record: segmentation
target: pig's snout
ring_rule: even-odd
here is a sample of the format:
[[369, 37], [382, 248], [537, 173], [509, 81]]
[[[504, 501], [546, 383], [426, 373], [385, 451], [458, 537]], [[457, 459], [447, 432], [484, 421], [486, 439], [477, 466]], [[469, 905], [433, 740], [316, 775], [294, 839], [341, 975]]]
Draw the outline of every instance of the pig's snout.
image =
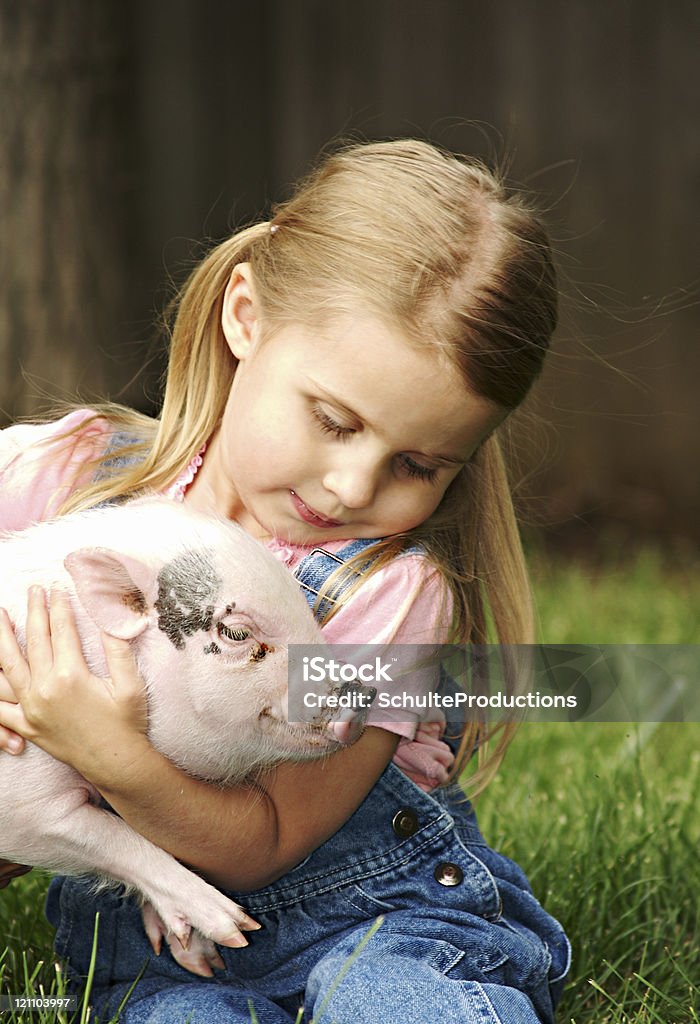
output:
[[363, 732], [371, 706], [377, 694], [377, 689], [357, 682], [346, 682], [334, 690], [334, 694], [338, 699], [338, 708], [328, 724], [329, 728], [338, 742], [344, 745], [349, 745], [355, 742]]
[[364, 726], [357, 713], [351, 711], [348, 719], [339, 719], [329, 723], [328, 727], [337, 741], [341, 744], [345, 746], [351, 745], [362, 733]]

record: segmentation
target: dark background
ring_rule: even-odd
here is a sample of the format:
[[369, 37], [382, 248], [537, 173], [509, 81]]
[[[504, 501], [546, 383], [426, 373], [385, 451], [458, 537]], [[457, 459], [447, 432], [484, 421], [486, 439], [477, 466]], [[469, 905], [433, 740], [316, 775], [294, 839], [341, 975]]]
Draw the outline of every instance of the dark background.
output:
[[553, 354], [533, 404], [540, 422], [519, 418], [513, 428], [525, 514], [551, 542], [593, 554], [611, 543], [630, 551], [650, 538], [681, 554], [700, 545], [699, 401], [697, 226], [700, 184], [697, 61], [700, 8], [694, 0], [545, 0], [484, 3], [451, 0], [0, 0], [0, 421], [36, 414], [51, 399], [110, 397], [151, 411], [157, 406], [164, 347], [154, 327], [166, 298], [210, 240], [220, 239], [236, 225], [266, 213], [329, 141], [343, 134], [372, 140], [413, 134], [506, 165], [512, 180], [536, 191], [557, 248], [563, 289], [562, 316]]

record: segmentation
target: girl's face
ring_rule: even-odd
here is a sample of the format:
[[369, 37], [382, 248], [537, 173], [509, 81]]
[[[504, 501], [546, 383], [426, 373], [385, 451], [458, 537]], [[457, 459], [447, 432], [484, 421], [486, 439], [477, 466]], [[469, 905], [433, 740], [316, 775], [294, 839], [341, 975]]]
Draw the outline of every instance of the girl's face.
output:
[[217, 507], [258, 537], [270, 534], [293, 543], [316, 544], [342, 538], [379, 538], [408, 530], [426, 520], [437, 508], [446, 490], [475, 449], [503, 418], [503, 411], [466, 391], [458, 372], [439, 357], [433, 349], [418, 350], [378, 320], [363, 315], [339, 317], [332, 328], [321, 332], [302, 326], [286, 326], [262, 343], [248, 268], [243, 264], [228, 287], [222, 320], [225, 336], [239, 362], [222, 423], [207, 456], [210, 484], [218, 492]]

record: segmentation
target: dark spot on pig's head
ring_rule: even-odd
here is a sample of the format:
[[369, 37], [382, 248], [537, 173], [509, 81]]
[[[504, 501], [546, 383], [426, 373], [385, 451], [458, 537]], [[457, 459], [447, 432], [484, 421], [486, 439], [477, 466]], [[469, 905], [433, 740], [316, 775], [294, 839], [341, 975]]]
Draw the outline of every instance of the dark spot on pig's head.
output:
[[251, 662], [258, 662], [264, 659], [267, 654], [273, 649], [264, 643], [259, 643], [251, 654], [250, 659]]
[[199, 550], [183, 553], [163, 566], [158, 576], [158, 597], [154, 605], [158, 615], [158, 627], [170, 640], [177, 649], [184, 648], [185, 638], [200, 630], [206, 632], [211, 628], [215, 602], [222, 584], [215, 570], [213, 562], [207, 552]]
[[211, 643], [205, 646], [203, 650], [205, 654], [215, 654], [217, 655], [221, 653], [221, 649], [216, 643], [212, 641]]
[[137, 614], [142, 615], [146, 613], [147, 607], [145, 597], [141, 590], [135, 588], [126, 592], [122, 596], [122, 602], [129, 610]]

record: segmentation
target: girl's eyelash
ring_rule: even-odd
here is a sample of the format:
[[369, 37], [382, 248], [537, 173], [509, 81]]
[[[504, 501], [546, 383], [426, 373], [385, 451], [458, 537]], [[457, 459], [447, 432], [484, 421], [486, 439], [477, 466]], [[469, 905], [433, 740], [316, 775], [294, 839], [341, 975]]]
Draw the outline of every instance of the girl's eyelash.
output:
[[313, 415], [322, 431], [342, 439], [347, 439], [355, 432], [353, 427], [345, 427], [338, 423], [322, 410], [317, 407], [313, 407]]
[[[313, 411], [314, 417], [322, 431], [342, 440], [347, 440], [355, 433], [355, 429], [351, 427], [345, 427], [338, 423], [320, 408], [314, 406]], [[431, 483], [437, 475], [437, 469], [420, 465], [406, 455], [399, 456], [401, 468], [409, 478], [424, 480]]]
[[435, 478], [437, 474], [437, 469], [428, 467], [422, 466], [407, 456], [404, 455], [400, 457], [402, 467], [409, 477], [424, 480], [431, 483]]

